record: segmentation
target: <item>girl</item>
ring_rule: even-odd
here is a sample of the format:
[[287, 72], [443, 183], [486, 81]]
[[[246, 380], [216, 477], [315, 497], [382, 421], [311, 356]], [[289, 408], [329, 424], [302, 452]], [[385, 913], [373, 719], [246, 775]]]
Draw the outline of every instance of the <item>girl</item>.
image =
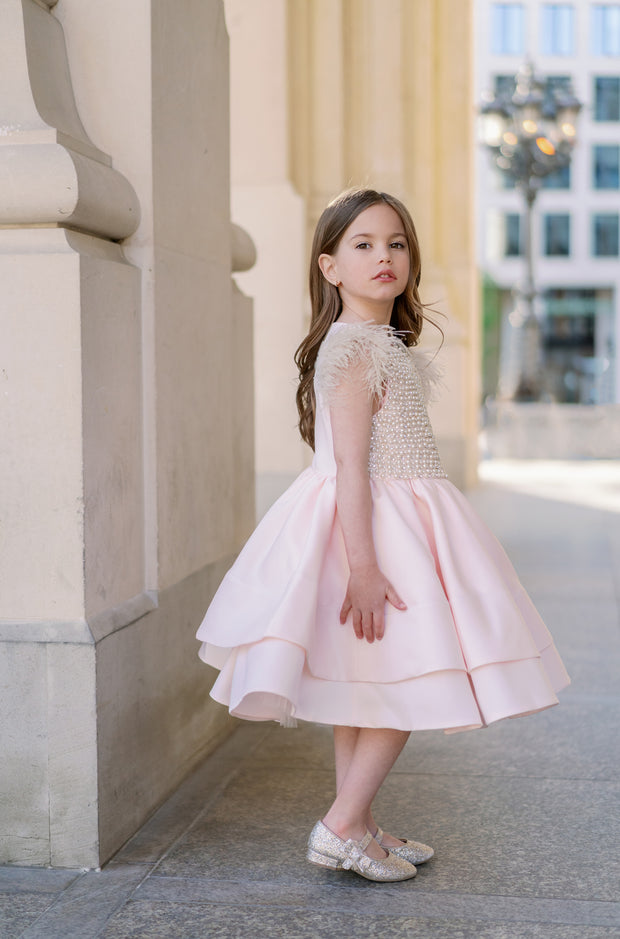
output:
[[301, 436], [315, 451], [313, 462], [265, 516], [222, 583], [199, 630], [201, 659], [221, 670], [211, 694], [239, 718], [294, 723], [294, 718], [334, 725], [337, 798], [310, 834], [307, 857], [313, 863], [333, 869], [350, 869], [370, 880], [408, 880], [434, 852], [426, 846], [383, 833], [370, 812], [374, 798], [412, 730], [439, 728], [449, 731], [485, 726], [492, 721], [538, 711], [558, 703], [555, 695], [569, 680], [549, 634], [519, 582], [505, 553], [443, 471], [426, 411], [432, 368], [415, 348], [426, 316], [418, 292], [421, 268], [419, 244], [411, 217], [402, 202], [385, 193], [362, 189], [344, 192], [328, 206], [317, 224], [310, 265], [311, 327], [295, 356], [301, 377], [297, 395]]

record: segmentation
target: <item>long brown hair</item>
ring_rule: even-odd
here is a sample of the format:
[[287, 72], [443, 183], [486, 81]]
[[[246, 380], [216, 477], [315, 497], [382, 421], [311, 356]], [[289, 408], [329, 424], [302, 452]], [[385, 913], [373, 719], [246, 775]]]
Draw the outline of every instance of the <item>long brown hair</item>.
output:
[[321, 254], [334, 255], [344, 232], [361, 212], [377, 203], [385, 203], [397, 213], [403, 225], [409, 251], [410, 265], [409, 277], [405, 290], [394, 301], [389, 325], [399, 332], [399, 337], [407, 347], [417, 344], [425, 320], [433, 322], [426, 313], [418, 292], [421, 275], [421, 259], [418, 239], [413, 221], [407, 209], [401, 201], [387, 193], [364, 188], [346, 190], [329, 203], [319, 219], [314, 235], [310, 261], [309, 284], [311, 307], [311, 322], [309, 332], [296, 351], [294, 359], [299, 371], [299, 385], [295, 396], [299, 415], [299, 427], [302, 438], [314, 449], [314, 433], [316, 404], [313, 384], [316, 358], [321, 344], [331, 326], [341, 313], [342, 305], [338, 289], [323, 276], [318, 261]]

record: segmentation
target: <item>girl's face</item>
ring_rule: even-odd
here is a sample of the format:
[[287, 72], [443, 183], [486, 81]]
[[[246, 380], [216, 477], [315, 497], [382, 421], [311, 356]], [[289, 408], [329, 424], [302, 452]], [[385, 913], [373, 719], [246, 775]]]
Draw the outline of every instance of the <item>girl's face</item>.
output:
[[319, 258], [319, 265], [324, 277], [332, 283], [338, 285], [344, 308], [348, 307], [357, 312], [391, 312], [394, 299], [406, 290], [410, 268], [409, 250], [402, 222], [397, 212], [385, 203], [381, 202], [367, 208], [358, 215], [345, 231], [333, 255], [322, 254]]

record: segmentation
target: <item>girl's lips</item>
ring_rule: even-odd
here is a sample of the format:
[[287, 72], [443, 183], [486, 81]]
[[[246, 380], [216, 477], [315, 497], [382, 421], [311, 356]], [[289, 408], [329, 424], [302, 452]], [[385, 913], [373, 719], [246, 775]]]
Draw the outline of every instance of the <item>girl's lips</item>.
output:
[[394, 274], [388, 270], [386, 271], [382, 271], [377, 274], [373, 279], [391, 280], [395, 280], [396, 278]]

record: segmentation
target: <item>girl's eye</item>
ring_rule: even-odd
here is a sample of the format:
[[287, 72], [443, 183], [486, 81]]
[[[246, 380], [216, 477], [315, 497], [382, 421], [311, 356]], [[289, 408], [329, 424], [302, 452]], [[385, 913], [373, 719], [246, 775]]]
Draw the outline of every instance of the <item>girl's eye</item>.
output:
[[369, 247], [369, 243], [367, 242], [363, 242], [365, 243], [360, 243], [356, 245], [356, 248], [365, 248]]
[[389, 246], [393, 248], [405, 249], [406, 247], [405, 243], [398, 241], [400, 242], [394, 242]]

